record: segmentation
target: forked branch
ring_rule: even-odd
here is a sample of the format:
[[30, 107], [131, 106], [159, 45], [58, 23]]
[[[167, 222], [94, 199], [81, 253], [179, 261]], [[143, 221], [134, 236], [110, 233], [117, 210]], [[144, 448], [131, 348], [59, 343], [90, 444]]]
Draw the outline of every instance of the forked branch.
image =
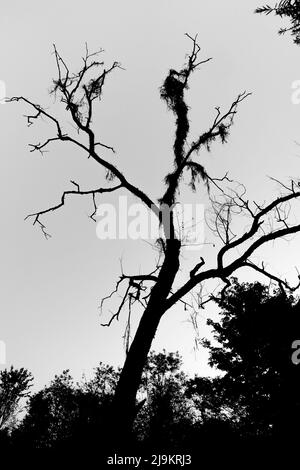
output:
[[96, 208], [95, 197], [98, 194], [107, 193], [115, 191], [121, 188], [122, 184], [113, 187], [107, 188], [99, 188], [91, 190], [83, 191], [81, 190], [79, 185], [73, 181], [70, 182], [78, 188], [75, 190], [64, 191], [61, 198], [61, 202], [53, 206], [35, 213], [30, 214], [26, 216], [24, 220], [26, 220], [30, 218], [34, 218], [33, 224], [38, 224], [40, 227], [46, 239], [50, 238], [52, 236], [46, 232], [46, 228], [44, 224], [40, 222], [40, 217], [46, 214], [57, 210], [64, 206], [65, 202], [66, 196], [71, 195], [91, 195], [93, 200], [94, 212], [90, 216], [91, 219], [95, 221], [94, 216], [96, 212], [97, 206]]
[[[244, 188], [241, 184], [242, 192], [240, 195], [235, 189], [230, 195], [228, 191], [222, 190], [221, 196], [225, 198], [223, 217], [222, 223], [225, 234], [225, 239], [221, 237], [217, 230], [218, 237], [222, 239], [224, 244], [217, 254], [217, 267], [198, 272], [198, 268], [202, 266], [202, 262], [195, 265], [191, 272], [193, 275], [179, 289], [169, 296], [166, 302], [166, 309], [168, 309], [190, 292], [199, 284], [210, 279], [219, 278], [228, 285], [230, 282], [228, 278], [236, 271], [241, 268], [246, 267], [251, 268], [264, 275], [273, 281], [277, 282], [281, 288], [285, 288], [293, 292], [300, 287], [300, 280], [295, 286], [291, 286], [287, 281], [282, 279], [266, 270], [264, 266], [260, 267], [251, 261], [250, 257], [260, 248], [267, 243], [300, 232], [300, 224], [294, 224], [289, 221], [289, 210], [284, 210], [284, 204], [300, 200], [299, 182], [292, 181], [289, 187], [285, 186], [289, 192], [280, 196], [270, 203], [264, 206], [254, 203], [252, 208], [249, 202], [244, 196]], [[253, 219], [249, 229], [239, 236], [233, 233], [233, 229], [231, 228], [232, 217], [236, 211], [239, 218], [241, 214], [245, 214]], [[232, 254], [233, 259], [226, 264], [224, 257], [228, 251], [235, 249], [237, 250]], [[215, 214], [216, 217], [220, 217], [221, 208]], [[233, 238], [230, 242], [228, 233], [231, 233]], [[264, 231], [260, 230], [264, 227]]]

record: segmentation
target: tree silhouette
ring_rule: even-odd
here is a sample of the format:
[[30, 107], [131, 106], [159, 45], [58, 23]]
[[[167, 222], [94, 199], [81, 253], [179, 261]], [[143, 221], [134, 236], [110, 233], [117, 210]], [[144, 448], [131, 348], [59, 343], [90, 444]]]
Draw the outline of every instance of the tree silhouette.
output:
[[162, 353], [150, 352], [142, 375], [142, 379], [138, 394], [142, 405], [135, 421], [134, 429], [137, 439], [143, 442], [144, 447], [148, 446], [149, 450], [157, 449], [158, 450], [175, 449], [179, 446], [182, 446], [185, 440], [184, 435], [190, 429], [193, 418], [190, 405], [186, 398], [185, 392], [187, 379], [187, 375], [181, 370], [182, 363], [182, 359], [178, 353], [167, 353], [164, 349]]
[[[232, 422], [243, 436], [278, 437], [292, 439], [300, 416], [300, 369], [292, 362], [293, 342], [300, 336], [300, 327], [299, 304], [292, 295], [287, 295], [285, 291], [268, 287], [256, 282], [239, 284], [235, 278], [222, 299], [216, 300], [220, 308], [220, 321], [208, 320], [208, 324], [213, 327], [214, 341], [203, 340], [204, 346], [208, 348], [210, 353], [209, 363], [224, 372], [224, 376], [212, 380], [199, 378], [192, 382], [192, 389], [202, 397], [201, 407], [214, 413], [220, 413]], [[202, 402], [206, 396], [206, 403]]]
[[[171, 68], [160, 90], [161, 97], [175, 116], [175, 131], [173, 167], [166, 176], [164, 194], [155, 202], [135, 184], [131, 183], [106, 154], [110, 153], [113, 159], [115, 149], [97, 138], [92, 127], [94, 104], [102, 98], [105, 83], [109, 75], [121, 67], [118, 61], [107, 67], [98, 59], [102, 51], [90, 53], [87, 48], [80, 71], [73, 74], [54, 46], [54, 54], [57, 66], [57, 77], [53, 82], [52, 94], [60, 98], [76, 127], [77, 135], [66, 133], [60, 120], [40, 105], [22, 96], [10, 97], [9, 102], [22, 102], [34, 110], [26, 116], [29, 127], [39, 118], [45, 118], [54, 128], [55, 134], [41, 143], [30, 144], [31, 151], [44, 152], [52, 142], [68, 143], [81, 150], [86, 157], [93, 160], [106, 170], [107, 186], [82, 191], [79, 183], [72, 181], [74, 188], [63, 193], [60, 203], [28, 215], [27, 219], [32, 219], [34, 224], [39, 227], [46, 238], [50, 236], [45, 225], [44, 216], [63, 207], [68, 197], [86, 195], [92, 198], [94, 210], [90, 217], [94, 220], [98, 196], [108, 192], [126, 190], [143, 203], [160, 223], [161, 236], [157, 241], [162, 256], [151, 273], [126, 275], [122, 273], [115, 289], [109, 297], [117, 292], [121, 285], [128, 284], [119, 307], [106, 326], [119, 316], [128, 305], [127, 342], [130, 336], [130, 315], [132, 306], [141, 307], [142, 313], [139, 324], [127, 351], [126, 359], [115, 390], [113, 414], [110, 418], [112, 438], [114, 442], [124, 443], [124, 436], [129, 437], [137, 410], [136, 397], [151, 344], [163, 315], [177, 303], [194, 310], [196, 306], [189, 303], [186, 296], [196, 288], [202, 288], [205, 281], [218, 278], [226, 287], [230, 284], [229, 277], [241, 268], [253, 269], [278, 282], [282, 287], [291, 288], [288, 282], [277, 277], [252, 261], [251, 256], [266, 243], [299, 231], [300, 225], [291, 221], [287, 207], [300, 197], [298, 180], [282, 186], [285, 192], [268, 204], [250, 203], [240, 185], [237, 189], [227, 175], [217, 178], [210, 176], [199, 160], [199, 153], [210, 149], [215, 140], [226, 143], [238, 106], [250, 95], [245, 92], [239, 94], [226, 111], [222, 112], [220, 107], [215, 108], [216, 113], [211, 125], [194, 140], [190, 139], [188, 108], [185, 97], [191, 75], [211, 59], [199, 59], [201, 50], [196, 37], [186, 36], [193, 46], [185, 64], [179, 71]], [[188, 273], [184, 282], [178, 286], [176, 278], [182, 261], [180, 257], [184, 242], [174, 216], [175, 204], [179, 202], [179, 186], [187, 170], [190, 175], [191, 190], [196, 190], [196, 184], [202, 179], [210, 189], [210, 198], [212, 210], [211, 228], [223, 244], [220, 250], [216, 250], [215, 263], [211, 268], [203, 269], [205, 262], [204, 258], [196, 259], [194, 268]], [[250, 217], [250, 228], [235, 233], [232, 224], [236, 217]], [[118, 184], [110, 185], [115, 178]]]
[[[219, 321], [208, 321], [214, 332], [214, 341], [202, 343], [210, 350], [210, 363], [225, 374], [218, 377], [200, 377], [190, 378], [181, 370], [182, 360], [178, 353], [150, 353], [143, 371], [141, 384], [138, 392], [139, 406], [133, 429], [134, 452], [146, 456], [152, 453], [183, 451], [197, 456], [200, 442], [203, 450], [239, 445], [250, 442], [253, 450], [262, 443], [263, 447], [277, 439], [281, 444], [286, 440], [296, 443], [297, 435], [297, 425], [300, 415], [300, 401], [299, 397], [300, 373], [296, 363], [292, 361], [292, 344], [300, 325], [298, 301], [281, 290], [269, 288], [258, 283], [240, 284], [232, 278], [232, 285], [218, 302], [221, 310]], [[94, 451], [104, 462], [112, 447], [111, 437], [107, 435], [106, 423], [111, 411], [111, 404], [120, 371], [100, 363], [91, 379], [75, 384], [68, 370], [53, 379], [48, 386], [31, 396], [25, 417], [9, 438], [0, 440], [3, 449], [6, 443], [16, 449], [54, 449]]]
[[[100, 363], [90, 380], [85, 379], [80, 383], [75, 384], [68, 370], [55, 377], [50, 384], [30, 397], [27, 413], [18, 428], [13, 435], [13, 442], [16, 447], [51, 449], [71, 449], [79, 445], [81, 449], [95, 449], [103, 455], [107, 452], [109, 444], [106, 434], [107, 430], [104, 425], [105, 419], [110, 412], [111, 402], [120, 372], [111, 366]], [[142, 382], [138, 392], [140, 407], [135, 421], [134, 432], [136, 445], [143, 449], [166, 448], [182, 442], [183, 436], [182, 424], [191, 425], [191, 416], [190, 407], [186, 400], [185, 391], [187, 377], [181, 370], [182, 361], [178, 353], [150, 353], [142, 377]], [[99, 434], [101, 428], [101, 439]]]
[[20, 410], [19, 407], [21, 399], [27, 397], [29, 394], [29, 388], [31, 387], [33, 378], [30, 372], [23, 368], [15, 369], [12, 365], [10, 369], [6, 369], [0, 372], [0, 430], [7, 428], [14, 424], [16, 416]]
[[[107, 395], [106, 390], [93, 387], [100, 376], [99, 370], [91, 383], [75, 384], [67, 369], [62, 374], [55, 377], [48, 386], [36, 393], [30, 398], [27, 413], [14, 436], [15, 445], [27, 448], [58, 449], [75, 448], [78, 444], [83, 448], [96, 446], [96, 442], [99, 443], [99, 429], [101, 422], [103, 405], [106, 405]], [[106, 367], [106, 376], [101, 378], [103, 384], [110, 368]]]

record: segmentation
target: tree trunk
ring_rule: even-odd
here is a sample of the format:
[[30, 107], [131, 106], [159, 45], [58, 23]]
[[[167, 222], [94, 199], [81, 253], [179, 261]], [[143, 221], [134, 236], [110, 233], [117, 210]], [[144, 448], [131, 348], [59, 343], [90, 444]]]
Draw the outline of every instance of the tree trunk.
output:
[[174, 239], [167, 240], [165, 258], [158, 277], [158, 280], [152, 289], [148, 304], [143, 314], [125, 361], [116, 390], [113, 405], [113, 422], [111, 427], [114, 437], [114, 442], [124, 443], [130, 434], [135, 417], [136, 407], [136, 396], [141, 380], [142, 372], [146, 362], [149, 351], [162, 315], [165, 313], [166, 309], [164, 304], [169, 294], [179, 267], [180, 240]]

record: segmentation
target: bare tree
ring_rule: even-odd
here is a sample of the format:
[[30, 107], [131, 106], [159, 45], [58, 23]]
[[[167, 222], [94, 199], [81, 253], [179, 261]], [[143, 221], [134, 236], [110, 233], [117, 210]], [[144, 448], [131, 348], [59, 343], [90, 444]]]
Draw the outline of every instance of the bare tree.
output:
[[[212, 278], [221, 280], [226, 288], [230, 283], [229, 277], [239, 269], [245, 267], [253, 269], [279, 283], [282, 288], [291, 289], [287, 281], [278, 278], [261, 266], [254, 264], [250, 257], [266, 243], [300, 231], [300, 225], [289, 221], [286, 205], [300, 198], [299, 184], [294, 182], [282, 189], [286, 192], [267, 205], [251, 204], [239, 190], [231, 190], [223, 187], [231, 183], [227, 176], [219, 179], [211, 177], [199, 161], [199, 152], [210, 148], [216, 139], [225, 144], [238, 107], [250, 94], [241, 92], [224, 113], [217, 106], [215, 117], [207, 130], [199, 134], [196, 140], [190, 141], [188, 108], [184, 95], [188, 87], [190, 75], [211, 59], [199, 60], [200, 50], [197, 39], [187, 35], [193, 46], [181, 71], [170, 70], [160, 90], [161, 97], [175, 116], [174, 162], [173, 167], [165, 178], [165, 193], [155, 202], [137, 186], [129, 181], [117, 166], [101, 155], [102, 150], [114, 152], [113, 147], [96, 139], [92, 126], [94, 103], [102, 97], [104, 85], [108, 76], [121, 66], [117, 61], [107, 68], [98, 58], [100, 53], [89, 53], [87, 47], [80, 71], [73, 74], [54, 46], [58, 74], [51, 92], [60, 97], [79, 132], [76, 138], [64, 131], [60, 121], [41, 106], [22, 96], [10, 97], [9, 102], [23, 102], [34, 110], [26, 116], [30, 126], [40, 117], [48, 120], [55, 130], [54, 135], [41, 143], [31, 144], [31, 151], [43, 152], [54, 141], [66, 142], [81, 149], [84, 155], [94, 160], [105, 169], [108, 183], [116, 178], [117, 184], [90, 190], [82, 190], [79, 183], [71, 181], [75, 189], [63, 192], [60, 203], [28, 215], [35, 225], [39, 226], [45, 237], [49, 237], [43, 216], [64, 206], [67, 196], [80, 195], [90, 195], [94, 206], [93, 219], [96, 212], [98, 195], [123, 188], [140, 200], [154, 215], [160, 223], [162, 235], [157, 242], [160, 249], [160, 261], [151, 273], [126, 275], [122, 272], [115, 289], [109, 297], [118, 291], [120, 285], [126, 283], [127, 287], [117, 310], [105, 326], [109, 326], [127, 305], [129, 312], [127, 327], [130, 328], [130, 314], [132, 306], [137, 303], [144, 310], [132, 341], [129, 345], [130, 332], [127, 328], [127, 355], [117, 386], [114, 401], [114, 412], [118, 422], [117, 429], [119, 436], [126, 436], [131, 428], [136, 412], [136, 395], [151, 344], [162, 316], [179, 301], [186, 307], [190, 305], [186, 296]], [[212, 229], [222, 241], [223, 245], [216, 255], [216, 267], [204, 270], [205, 262], [203, 258], [197, 259], [194, 268], [188, 273], [186, 281], [179, 287], [174, 287], [174, 281], [180, 267], [183, 241], [178, 234], [174, 217], [174, 206], [178, 199], [178, 187], [187, 170], [190, 175], [190, 187], [195, 191], [197, 182], [202, 180], [209, 188], [213, 214]], [[234, 219], [242, 214], [250, 218], [250, 226], [241, 233], [235, 233], [232, 224]], [[220, 194], [214, 197], [213, 187]], [[95, 73], [94, 78], [90, 78], [91, 72]]]

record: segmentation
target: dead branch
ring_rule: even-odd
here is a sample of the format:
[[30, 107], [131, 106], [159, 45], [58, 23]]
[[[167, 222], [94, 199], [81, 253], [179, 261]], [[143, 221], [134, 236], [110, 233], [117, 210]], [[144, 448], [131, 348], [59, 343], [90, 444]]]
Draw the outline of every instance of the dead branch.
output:
[[101, 326], [109, 327], [113, 321], [115, 319], [119, 320], [119, 316], [122, 309], [124, 305], [127, 300], [128, 294], [130, 290], [131, 285], [128, 285], [124, 295], [120, 304], [116, 312], [114, 314], [113, 313], [108, 323], [101, 323]]
[[229, 108], [226, 112], [222, 114], [219, 107], [215, 108], [217, 113], [212, 125], [209, 130], [200, 135], [198, 139], [192, 143], [189, 150], [186, 155], [187, 161], [194, 152], [198, 153], [201, 147], [205, 146], [209, 152], [211, 143], [218, 137], [220, 137], [222, 142], [225, 143], [231, 126], [232, 126], [234, 121], [234, 117], [237, 112], [237, 106], [253, 93], [244, 92], [240, 93], [237, 97], [232, 103]]
[[192, 51], [188, 57], [188, 61], [182, 70], [178, 71], [171, 69], [161, 89], [161, 97], [166, 103], [168, 108], [175, 114], [176, 120], [176, 126], [174, 146], [174, 171], [170, 173], [165, 177], [165, 181], [167, 188], [164, 194], [159, 200], [160, 204], [165, 204], [171, 207], [174, 203], [179, 185], [184, 169], [190, 170], [191, 174], [190, 187], [195, 191], [195, 183], [198, 179], [203, 180], [208, 183], [210, 179], [201, 163], [191, 160], [194, 153], [198, 154], [200, 148], [205, 147], [209, 150], [212, 143], [219, 137], [222, 143], [225, 143], [234, 119], [239, 104], [252, 94], [242, 91], [237, 97], [226, 112], [222, 114], [219, 107], [215, 108], [217, 112], [216, 116], [209, 130], [201, 134], [197, 140], [187, 146], [187, 141], [189, 134], [189, 128], [188, 107], [185, 101], [184, 94], [188, 87], [188, 81], [192, 72], [196, 70], [198, 66], [211, 60], [210, 58], [199, 62], [196, 60], [201, 49], [197, 41], [197, 36], [193, 38], [187, 34], [186, 36], [193, 42]]
[[77, 183], [71, 180], [71, 183], [75, 185], [77, 188], [76, 190], [72, 190], [66, 191], [62, 194], [61, 201], [60, 203], [56, 205], [38, 212], [27, 215], [24, 220], [34, 217], [33, 226], [37, 223], [39, 224], [44, 235], [47, 240], [51, 236], [45, 230], [45, 226], [40, 221], [41, 216], [51, 212], [55, 211], [64, 206], [65, 202], [66, 196], [71, 195], [92, 195], [93, 202], [94, 206], [94, 211], [89, 217], [95, 221], [94, 216], [97, 209], [95, 201], [95, 195], [105, 193], [112, 192], [121, 188], [122, 184], [109, 188], [100, 188], [86, 191], [82, 191]]
[[[253, 204], [253, 208], [250, 207], [250, 202], [243, 197], [244, 191], [240, 195], [235, 191], [231, 197], [231, 201], [233, 209], [237, 206], [239, 217], [241, 212], [246, 214], [253, 219], [249, 229], [239, 236], [234, 235], [234, 240], [225, 239], [224, 244], [219, 251], [217, 255], [217, 268], [205, 270], [199, 273], [196, 265], [194, 269], [196, 273], [174, 293], [166, 300], [166, 309], [168, 309], [192, 290], [197, 285], [209, 279], [218, 278], [226, 283], [225, 289], [230, 285], [229, 276], [242, 267], [250, 267], [263, 274], [280, 285], [280, 287], [293, 291], [300, 287], [300, 282], [295, 286], [291, 286], [286, 280], [282, 280], [278, 277], [253, 263], [250, 258], [257, 249], [267, 243], [292, 234], [300, 232], [300, 224], [291, 224], [288, 219], [289, 212], [282, 210], [283, 205], [300, 199], [300, 191], [295, 191], [296, 183], [291, 181], [288, 194], [283, 195], [266, 205]], [[226, 253], [234, 248], [240, 248], [234, 260], [225, 265], [224, 261], [224, 257]], [[275, 228], [269, 223], [262, 234], [258, 235], [259, 231], [270, 217], [280, 226]], [[232, 213], [228, 213], [228, 227], [226, 224], [226, 231], [230, 229], [231, 220]], [[228, 196], [228, 192], [222, 191], [222, 195]], [[247, 247], [243, 249], [244, 243], [248, 243]], [[277, 216], [279, 211], [280, 217]]]
[[256, 265], [252, 262], [244, 262], [242, 267], [248, 267], [262, 274], [267, 277], [271, 280], [276, 282], [281, 287], [283, 287], [292, 292], [296, 291], [300, 286], [300, 278], [299, 274], [297, 275], [299, 282], [295, 286], [291, 286], [287, 281], [282, 279], [267, 271], [264, 266], [264, 263], [262, 263], [262, 267], [260, 267]]
[[[114, 290], [107, 296], [102, 299], [100, 305], [101, 312], [103, 311], [103, 307], [105, 302], [113, 297], [113, 295], [117, 293], [122, 282], [124, 281], [128, 281], [127, 287], [120, 304], [116, 312], [111, 317], [108, 323], [102, 324], [100, 325], [109, 327], [115, 318], [118, 320], [121, 311], [128, 299], [129, 302], [129, 311], [128, 315], [130, 320], [131, 314], [131, 309], [135, 302], [137, 302], [142, 305], [144, 309], [146, 306], [143, 301], [143, 298], [145, 301], [146, 297], [145, 295], [141, 300], [141, 293], [146, 291], [149, 288], [143, 284], [148, 281], [157, 283], [158, 279], [155, 273], [160, 267], [158, 266], [152, 272], [148, 274], [126, 275], [122, 272], [122, 273], [118, 280]], [[124, 335], [128, 334], [128, 329], [131, 330], [127, 323], [126, 331]]]
[[190, 278], [192, 278], [196, 273], [205, 263], [204, 259], [203, 258], [202, 256], [200, 259], [200, 262], [197, 264], [196, 265], [190, 272]]
[[[96, 162], [105, 168], [107, 172], [107, 179], [111, 180], [116, 177], [123, 186], [131, 193], [139, 199], [158, 217], [159, 215], [159, 209], [149, 197], [137, 187], [129, 182], [116, 166], [101, 157], [96, 151], [96, 146], [116, 152], [113, 147], [103, 143], [99, 139], [96, 143], [94, 133], [91, 127], [93, 110], [93, 103], [96, 98], [101, 99], [103, 93], [103, 89], [107, 76], [117, 68], [122, 68], [118, 62], [114, 62], [110, 67], [104, 68], [104, 62], [96, 60], [98, 54], [103, 53], [102, 49], [94, 53], [89, 53], [87, 46], [83, 59], [83, 65], [79, 72], [71, 73], [66, 63], [54, 45], [54, 52], [57, 68], [57, 77], [53, 82], [53, 88], [51, 92], [56, 96], [58, 95], [60, 99], [65, 105], [66, 110], [71, 114], [72, 119], [78, 130], [85, 134], [88, 138], [88, 146], [62, 131], [61, 125], [56, 117], [48, 112], [41, 106], [22, 96], [16, 96], [8, 99], [7, 102], [16, 102], [23, 101], [35, 110], [35, 114], [31, 114], [25, 115], [29, 127], [39, 118], [43, 117], [48, 119], [56, 126], [56, 135], [45, 140], [45, 142], [36, 144], [30, 144], [31, 151], [39, 151], [43, 154], [46, 150], [48, 144], [59, 140], [69, 142], [83, 150], [88, 156], [93, 158]], [[96, 70], [100, 67], [102, 71], [93, 78], [89, 78], [89, 74], [92, 70]]]

